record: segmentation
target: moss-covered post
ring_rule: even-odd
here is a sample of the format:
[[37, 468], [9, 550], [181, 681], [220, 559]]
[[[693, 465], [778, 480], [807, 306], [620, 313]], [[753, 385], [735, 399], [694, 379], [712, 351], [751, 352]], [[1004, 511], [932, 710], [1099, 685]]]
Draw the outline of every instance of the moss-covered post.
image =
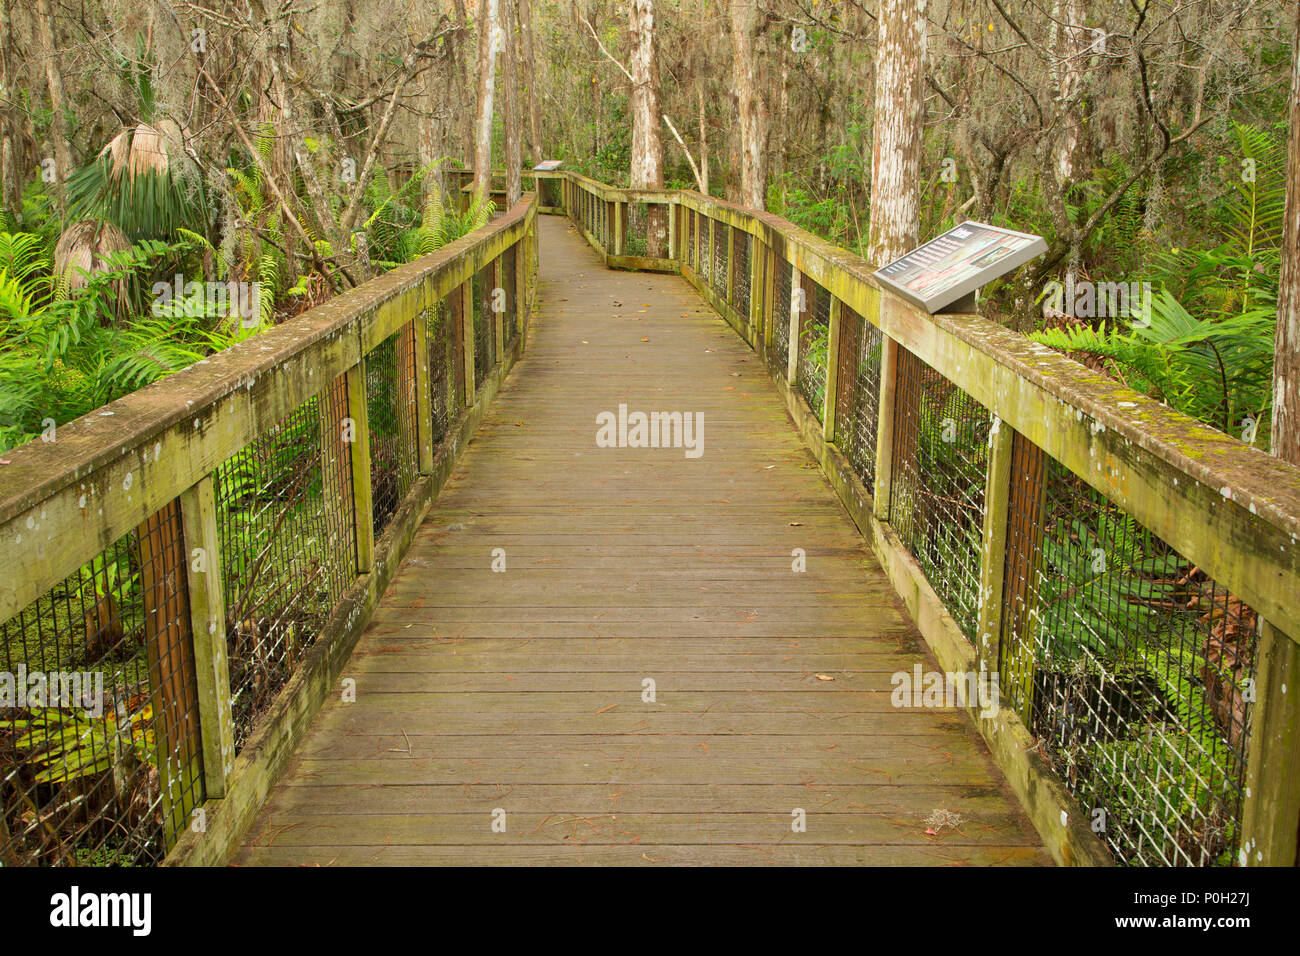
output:
[[[893, 456], [898, 356], [899, 344], [887, 334], [882, 333], [882, 340], [874, 480], [873, 487], [873, 514], [879, 521], [888, 521], [893, 467]], [[881, 308], [885, 308], [885, 296], [881, 296]]]
[[677, 222], [677, 204], [673, 202], [665, 203], [668, 226], [668, 245], [667, 258], [676, 262], [678, 249]]
[[822, 415], [823, 429], [823, 440], [831, 444], [835, 438], [837, 422], [837, 394], [842, 302], [832, 294], [829, 312], [828, 342]]
[[613, 254], [620, 256], [624, 254], [625, 214], [626, 205], [617, 201], [612, 201], [607, 204], [607, 209], [613, 220]]
[[978, 670], [991, 673], [998, 669], [998, 638], [1001, 628], [1010, 486], [1011, 462], [1014, 431], [994, 415], [990, 429], [985, 488], [985, 510], [981, 536], [981, 555], [975, 649], [977, 657]]
[[203, 759], [204, 796], [209, 799], [223, 798], [234, 763], [235, 751], [224, 597], [221, 576], [221, 559], [213, 481], [209, 475], [181, 495], [182, 526], [189, 562], [187, 577], [190, 623], [198, 700], [199, 726]]
[[764, 312], [763, 269], [766, 253], [763, 242], [756, 236], [752, 236], [751, 240], [749, 264], [750, 274], [750, 308], [749, 319], [752, 337], [756, 351], [762, 352], [766, 334], [765, 330], [766, 322]]
[[1240, 853], [1238, 861], [1241, 865], [1294, 867], [1297, 863], [1297, 845], [1300, 826], [1300, 776], [1295, 765], [1300, 749], [1300, 665], [1300, 649], [1292, 638], [1265, 620], [1262, 625], [1257, 656], [1256, 697], [1250, 731]]
[[374, 547], [372, 487], [371, 482], [371, 465], [366, 380], [366, 361], [364, 356], [346, 372], [348, 418], [344, 421], [343, 440], [349, 443], [350, 483], [354, 505], [353, 514], [358, 574], [367, 574], [372, 570]]

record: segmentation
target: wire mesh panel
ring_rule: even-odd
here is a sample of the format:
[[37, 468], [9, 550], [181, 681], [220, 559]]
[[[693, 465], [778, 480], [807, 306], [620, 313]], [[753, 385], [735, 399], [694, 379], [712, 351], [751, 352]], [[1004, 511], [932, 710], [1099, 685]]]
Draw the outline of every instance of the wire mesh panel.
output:
[[728, 253], [730, 226], [722, 222], [714, 222], [712, 285], [714, 290], [721, 299], [725, 301], [727, 294], [728, 268]]
[[374, 532], [377, 537], [386, 526], [414, 481], [418, 468], [416, 428], [414, 329], [409, 322], [377, 346], [365, 359]]
[[203, 798], [198, 701], [189, 618], [187, 563], [179, 507], [174, 501], [54, 587], [0, 628], [0, 865], [135, 865], [160, 862]]
[[732, 289], [731, 304], [743, 318], [748, 319], [750, 308], [750, 279], [751, 263], [750, 252], [752, 237], [747, 233], [737, 230], [735, 234], [733, 254], [734, 260], [732, 278]]
[[699, 245], [698, 249], [699, 263], [699, 279], [705, 285], [711, 284], [711, 280], [713, 260], [713, 251], [710, 244], [711, 240], [710, 236], [712, 221], [706, 216], [701, 215], [697, 224], [699, 228]]
[[236, 750], [241, 749], [259, 715], [268, 707], [357, 573], [350, 464], [352, 424], [348, 417], [346, 388], [340, 380], [219, 466], [215, 478]]
[[501, 287], [504, 293], [504, 316], [505, 344], [507, 348], [512, 347], [519, 328], [517, 285], [517, 256], [518, 244], [508, 247], [501, 255], [499, 259], [501, 271]]
[[978, 609], [978, 590], [990, 415], [982, 405], [902, 346], [898, 350], [893, 453], [889, 521], [967, 637], [974, 638]]
[[474, 371], [475, 389], [481, 388], [494, 363], [495, 355], [495, 323], [489, 308], [490, 304], [487, 292], [492, 288], [490, 266], [481, 270], [472, 277], [473, 324], [475, 365]]
[[[459, 412], [463, 390], [463, 364], [460, 356], [456, 334], [459, 318], [451, 299], [444, 299], [428, 311], [426, 318], [428, 328], [430, 405], [432, 414], [432, 438], [435, 445], [442, 442]], [[459, 298], [458, 291], [451, 298]]]
[[559, 181], [553, 178], [538, 179], [538, 188], [542, 205], [552, 208], [558, 207], [560, 203], [559, 187]]
[[768, 355], [769, 364], [773, 371], [783, 377], [788, 367], [791, 297], [791, 266], [782, 258], [774, 257], [774, 267], [776, 271], [774, 277], [772, 345]]
[[449, 360], [455, 389], [455, 398], [451, 407], [458, 412], [466, 403], [465, 358], [465, 287], [463, 283], [451, 293], [446, 301], [449, 310], [451, 355]]
[[1041, 740], [1043, 750], [1119, 860], [1138, 865], [1228, 865], [1237, 862], [1252, 683], [1255, 673], [1258, 620], [1254, 611], [1070, 471], [1017, 434], [1012, 455], [1012, 488], [1000, 653], [1003, 694]]
[[881, 331], [852, 309], [841, 303], [839, 350], [837, 358], [836, 418], [835, 441], [866, 486], [871, 489], [874, 484], [879, 405], [880, 378], [883, 341]]
[[800, 314], [798, 351], [796, 369], [796, 384], [808, 405], [820, 420], [823, 416], [826, 376], [828, 356], [831, 295], [808, 276], [803, 276], [801, 280], [805, 310]]

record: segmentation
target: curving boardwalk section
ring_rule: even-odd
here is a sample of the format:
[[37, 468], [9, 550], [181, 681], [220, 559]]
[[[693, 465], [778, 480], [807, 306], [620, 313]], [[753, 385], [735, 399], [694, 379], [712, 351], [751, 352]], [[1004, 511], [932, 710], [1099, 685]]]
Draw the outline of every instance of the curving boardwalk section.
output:
[[[234, 860], [240, 864], [1048, 864], [1049, 857], [967, 719], [954, 709], [894, 709], [890, 701], [892, 673], [938, 669], [879, 567], [798, 438], [759, 360], [679, 277], [607, 271], [565, 220], [546, 216], [541, 223], [540, 309], [529, 346], [418, 533], [415, 543], [344, 672], [356, 681], [356, 702], [327, 702]], [[704, 414], [703, 454], [690, 459], [682, 448], [597, 448], [597, 414], [641, 410]], [[806, 572], [793, 572], [794, 548], [806, 552]], [[504, 551], [505, 572], [493, 571], [494, 548]]]

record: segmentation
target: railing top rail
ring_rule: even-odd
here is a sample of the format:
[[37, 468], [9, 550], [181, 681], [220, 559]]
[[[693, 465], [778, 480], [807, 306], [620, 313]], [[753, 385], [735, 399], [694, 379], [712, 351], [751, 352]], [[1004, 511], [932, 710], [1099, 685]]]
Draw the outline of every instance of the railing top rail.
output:
[[58, 427], [55, 442], [32, 441], [6, 454], [9, 463], [0, 467], [0, 544], [9, 556], [7, 573], [0, 581], [0, 621], [17, 612], [32, 597], [74, 569], [82, 556], [107, 546], [308, 399], [315, 396], [412, 315], [456, 287], [526, 232], [538, 213], [531, 192], [505, 214], [471, 234], [316, 307], [287, 322]]
[[1023, 434], [1207, 570], [1294, 638], [1300, 635], [1300, 469], [1172, 409], [1072, 359], [981, 316], [959, 314], [930, 315], [880, 287], [873, 279], [874, 269], [859, 256], [819, 238], [774, 214], [754, 210], [691, 190], [633, 191], [610, 188], [574, 171], [560, 171], [564, 176], [614, 202], [665, 201], [696, 211], [756, 236], [778, 255], [958, 385], [1014, 429]]

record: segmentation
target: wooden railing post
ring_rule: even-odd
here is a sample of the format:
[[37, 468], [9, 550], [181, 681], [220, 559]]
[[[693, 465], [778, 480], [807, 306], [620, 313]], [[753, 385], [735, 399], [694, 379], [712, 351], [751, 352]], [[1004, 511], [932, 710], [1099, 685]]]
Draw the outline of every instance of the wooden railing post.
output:
[[473, 406], [476, 392], [475, 379], [476, 353], [473, 293], [473, 283], [471, 277], [462, 283], [459, 292], [461, 296], [462, 348], [463, 352], [462, 357], [464, 372], [464, 401], [466, 406]]
[[766, 253], [764, 245], [756, 235], [751, 238], [749, 266], [750, 270], [750, 312], [749, 319], [752, 337], [757, 351], [762, 352], [767, 322], [764, 312], [764, 265]]
[[210, 474], [186, 491], [180, 499], [184, 537], [189, 559], [187, 580], [204, 775], [204, 796], [209, 799], [223, 798], [234, 764], [235, 750], [224, 598], [221, 575], [221, 557], [217, 523], [214, 484]]
[[979, 671], [996, 672], [998, 668], [998, 645], [1002, 619], [1012, 451], [1014, 440], [1014, 431], [994, 415], [990, 429], [984, 501], [985, 506], [981, 537], [981, 555], [975, 649]]
[[427, 306], [421, 310], [413, 321], [415, 365], [416, 434], [418, 445], [418, 472], [422, 475], [432, 474], [434, 455], [433, 423], [430, 378], [428, 328], [431, 306]]
[[624, 255], [624, 212], [626, 204], [616, 201], [612, 201], [607, 205], [613, 219], [613, 255]]
[[[888, 334], [882, 334], [882, 341], [874, 481], [873, 486], [873, 514], [879, 521], [888, 521], [893, 467], [893, 456], [898, 345]], [[885, 297], [881, 296], [881, 306], [883, 310]]]
[[829, 444], [835, 440], [837, 421], [837, 396], [838, 363], [842, 305], [840, 299], [832, 295], [830, 302], [828, 340], [825, 382], [823, 401], [823, 440]]
[[677, 257], [677, 203], [669, 202], [665, 203], [668, 228], [668, 240], [667, 259], [676, 261]]
[[1293, 703], [1300, 694], [1300, 649], [1294, 640], [1267, 621], [1262, 622], [1257, 655], [1255, 697], [1248, 747], [1239, 860], [1240, 865], [1293, 867], [1297, 864], [1297, 839], [1300, 828], [1300, 777], [1295, 764], [1300, 747], [1300, 705]]
[[[806, 296], [802, 294], [801, 277], [797, 267], [792, 262], [789, 266], [791, 272], [789, 314], [787, 368], [787, 383], [794, 384], [797, 379], [797, 368], [799, 345], [799, 336], [802, 330], [802, 314], [806, 308]], [[796, 305], [802, 306], [796, 309]]]
[[358, 574], [367, 574], [372, 570], [374, 547], [372, 488], [366, 377], [366, 359], [363, 355], [346, 373], [348, 418], [344, 423], [344, 439], [350, 442], [350, 483], [352, 491], [354, 525]]

